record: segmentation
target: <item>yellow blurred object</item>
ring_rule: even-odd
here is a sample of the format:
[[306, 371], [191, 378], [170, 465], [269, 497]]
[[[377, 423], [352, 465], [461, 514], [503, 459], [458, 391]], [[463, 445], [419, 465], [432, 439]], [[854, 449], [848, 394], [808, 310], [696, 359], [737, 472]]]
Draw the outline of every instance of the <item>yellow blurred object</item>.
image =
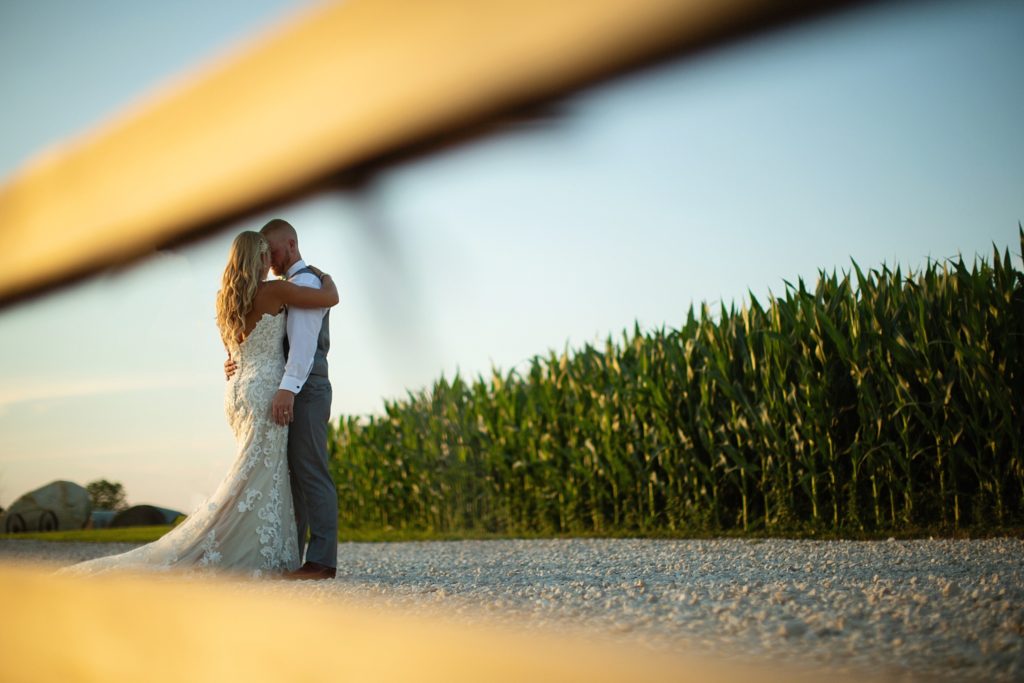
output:
[[0, 564], [0, 594], [5, 614], [0, 623], [0, 679], [7, 683], [97, 681], [165, 682], [286, 681], [402, 681], [458, 683], [537, 682], [637, 683], [661, 681], [767, 681], [821, 680], [812, 676], [776, 675], [759, 668], [720, 664], [615, 644], [589, 642], [580, 634], [541, 634], [499, 625], [472, 626], [439, 616], [407, 614], [373, 607], [367, 600], [303, 600], [248, 579], [200, 578], [173, 575], [145, 576], [121, 573], [89, 577], [51, 576], [52, 567]]
[[144, 255], [161, 246], [190, 238], [310, 190], [343, 170], [464, 129], [515, 108], [548, 99], [640, 63], [778, 20], [846, 2], [797, 0], [767, 3], [757, 0], [443, 0], [351, 0], [315, 6], [197, 72], [177, 80], [91, 133], [37, 157], [0, 188], [0, 251], [5, 257], [0, 275], [0, 305]]

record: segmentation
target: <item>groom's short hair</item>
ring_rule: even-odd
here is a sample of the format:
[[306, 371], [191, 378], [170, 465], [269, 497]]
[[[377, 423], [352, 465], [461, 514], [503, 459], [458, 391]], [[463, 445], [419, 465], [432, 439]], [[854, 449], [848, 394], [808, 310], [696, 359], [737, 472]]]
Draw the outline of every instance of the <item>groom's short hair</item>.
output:
[[297, 234], [293, 226], [283, 219], [276, 218], [269, 221], [261, 228], [260, 232], [265, 236], [279, 233], [283, 233], [297, 242]]

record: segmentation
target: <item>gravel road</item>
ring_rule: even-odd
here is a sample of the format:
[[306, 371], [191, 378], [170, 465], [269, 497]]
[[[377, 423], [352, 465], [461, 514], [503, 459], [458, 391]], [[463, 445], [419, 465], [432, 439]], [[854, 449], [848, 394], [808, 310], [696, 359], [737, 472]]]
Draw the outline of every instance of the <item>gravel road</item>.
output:
[[[900, 681], [1024, 681], [1024, 539], [851, 542], [853, 541], [578, 539], [382, 543], [342, 543], [339, 548], [339, 571], [335, 582], [252, 581], [250, 590], [294, 593], [308, 599], [367, 598], [406, 609], [442, 610], [459, 620], [498, 619], [548, 628], [563, 625], [651, 647], [694, 651], [750, 662], [765, 659], [827, 667], [838, 672], [863, 671]], [[131, 549], [135, 544], [92, 544], [2, 540], [0, 559], [42, 560], [63, 564]]]

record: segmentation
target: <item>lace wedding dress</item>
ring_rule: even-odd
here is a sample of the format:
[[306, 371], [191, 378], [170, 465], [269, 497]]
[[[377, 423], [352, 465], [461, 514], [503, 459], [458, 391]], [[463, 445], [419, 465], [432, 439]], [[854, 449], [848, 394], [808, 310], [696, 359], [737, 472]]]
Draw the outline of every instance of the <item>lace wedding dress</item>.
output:
[[121, 554], [98, 558], [62, 568], [57, 574], [92, 574], [117, 569], [167, 570], [174, 569], [190, 572], [220, 570], [241, 572], [257, 577], [294, 570], [299, 566], [297, 535], [287, 461], [287, 428], [274, 423], [270, 416], [270, 405], [284, 371], [285, 314], [264, 314], [246, 339], [230, 351], [239, 369], [228, 383], [225, 398], [225, 410], [238, 446], [237, 456], [226, 476], [212, 495], [202, 503], [178, 526], [156, 541]]

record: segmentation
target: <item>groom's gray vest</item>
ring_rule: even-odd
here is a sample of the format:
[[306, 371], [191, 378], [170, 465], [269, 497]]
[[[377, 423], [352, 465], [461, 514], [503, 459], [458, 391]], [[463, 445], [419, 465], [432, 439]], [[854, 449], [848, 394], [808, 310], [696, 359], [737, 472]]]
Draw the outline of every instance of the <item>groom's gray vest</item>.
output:
[[[329, 329], [329, 320], [330, 308], [324, 314], [317, 340], [317, 346], [314, 354], [312, 366], [310, 372], [310, 376], [320, 376], [324, 378], [328, 378], [328, 368], [327, 355], [330, 346]], [[289, 351], [289, 344], [287, 335], [284, 336], [284, 350], [286, 359]], [[301, 273], [309, 273], [315, 275], [307, 266], [295, 272], [292, 277]]]

